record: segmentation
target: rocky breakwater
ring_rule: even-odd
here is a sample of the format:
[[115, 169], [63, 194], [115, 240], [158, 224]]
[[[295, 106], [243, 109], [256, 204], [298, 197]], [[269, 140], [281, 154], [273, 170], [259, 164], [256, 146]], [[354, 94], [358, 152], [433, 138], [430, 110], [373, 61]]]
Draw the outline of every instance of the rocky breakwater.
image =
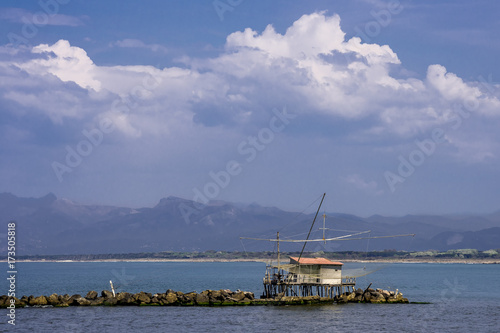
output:
[[[153, 294], [144, 292], [134, 293], [123, 292], [117, 293], [114, 297], [112, 292], [107, 290], [102, 291], [100, 295], [95, 291], [90, 291], [84, 297], [78, 294], [72, 295], [61, 295], [53, 294], [49, 296], [23, 296], [20, 298], [14, 298], [16, 307], [34, 306], [35, 307], [52, 306], [56, 307], [79, 306], [112, 306], [116, 305], [131, 306], [166, 306], [170, 305], [187, 306], [246, 305], [251, 305], [254, 300], [254, 293], [242, 291], [218, 290], [206, 290], [200, 293], [194, 292], [184, 293], [177, 291], [169, 290], [164, 293], [159, 293]], [[6, 308], [11, 304], [10, 297], [4, 295], [0, 297], [0, 308]]]
[[[194, 292], [185, 293], [169, 289], [164, 293], [153, 294], [144, 292], [135, 293], [121, 292], [114, 296], [111, 291], [105, 290], [100, 293], [93, 291], [88, 292], [84, 297], [79, 294], [71, 295], [63, 295], [53, 294], [49, 296], [24, 296], [14, 299], [16, 307], [44, 307], [48, 306], [57, 307], [80, 306], [228, 306], [251, 305], [298, 305], [344, 303], [408, 303], [408, 299], [404, 298], [401, 292], [378, 289], [374, 290], [368, 287], [366, 290], [358, 289], [351, 293], [345, 293], [332, 299], [327, 297], [313, 296], [300, 297], [296, 296], [283, 296], [272, 299], [255, 299], [254, 294], [250, 292], [225, 290], [206, 290], [200, 293]], [[4, 295], [0, 297], [0, 308], [7, 308], [11, 303], [11, 297]]]
[[408, 299], [403, 297], [403, 293], [396, 291], [391, 291], [380, 289], [373, 289], [368, 287], [368, 288], [364, 290], [359, 288], [353, 292], [349, 293], [345, 293], [341, 295], [334, 298], [335, 301], [339, 303], [409, 303]]

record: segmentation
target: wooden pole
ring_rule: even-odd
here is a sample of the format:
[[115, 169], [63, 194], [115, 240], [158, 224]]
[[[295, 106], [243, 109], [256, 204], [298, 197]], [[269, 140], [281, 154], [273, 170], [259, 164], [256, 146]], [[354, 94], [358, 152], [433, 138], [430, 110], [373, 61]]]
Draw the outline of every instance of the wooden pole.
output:
[[279, 230], [277, 233], [277, 252], [278, 268], [278, 278], [280, 275], [280, 257], [279, 240]]
[[113, 295], [113, 297], [117, 297], [116, 296], [113, 284], [111, 280], [110, 279], [110, 284]]

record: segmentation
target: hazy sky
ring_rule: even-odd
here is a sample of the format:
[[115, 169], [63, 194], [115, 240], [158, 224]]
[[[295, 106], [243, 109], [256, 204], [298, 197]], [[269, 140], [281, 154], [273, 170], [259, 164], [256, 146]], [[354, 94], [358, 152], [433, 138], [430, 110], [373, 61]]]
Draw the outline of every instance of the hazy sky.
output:
[[301, 210], [327, 191], [326, 210], [364, 215], [379, 214], [490, 212], [500, 209], [500, 67], [498, 63], [500, 51], [500, 1], [252, 1], [248, 0], [192, 1], [100, 1], [77, 0], [3, 1], [0, 9], [0, 192], [10, 192], [19, 196], [42, 196], [49, 192], [83, 203], [98, 203], [139, 207], [155, 205], [161, 197], [175, 196], [202, 201], [210, 199], [278, 206], [284, 209]]

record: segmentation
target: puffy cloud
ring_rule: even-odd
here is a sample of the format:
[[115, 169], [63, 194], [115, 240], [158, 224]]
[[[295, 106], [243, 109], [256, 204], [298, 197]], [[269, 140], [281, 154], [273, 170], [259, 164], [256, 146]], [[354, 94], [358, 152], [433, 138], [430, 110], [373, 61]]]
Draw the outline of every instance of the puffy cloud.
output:
[[58, 42], [50, 46], [46, 44], [39, 45], [33, 48], [32, 52], [45, 55], [38, 59], [34, 59], [28, 62], [15, 64], [20, 68], [32, 74], [41, 76], [47, 74], [51, 74], [56, 76], [61, 80], [65, 82], [73, 82], [84, 88], [90, 88], [99, 91], [101, 87], [101, 83], [93, 78], [96, 71], [96, 67], [85, 51], [78, 47], [71, 46], [67, 40], [59, 40]]
[[477, 83], [467, 84], [460, 78], [456, 74], [447, 72], [446, 68], [441, 65], [432, 65], [428, 67], [427, 80], [429, 87], [436, 89], [438, 91], [441, 98], [448, 102], [462, 103], [467, 109], [490, 115], [500, 115], [500, 101], [496, 95], [489, 95], [487, 90], [492, 88], [485, 86], [483, 81], [483, 92]]
[[439, 92], [444, 99], [451, 101], [461, 100], [466, 97], [471, 98], [478, 98], [481, 94], [478, 88], [468, 86], [463, 80], [453, 73], [447, 73], [446, 67], [439, 65], [429, 65], [427, 73], [427, 80], [432, 87], [439, 91]]
[[242, 32], [236, 32], [227, 37], [227, 48], [232, 49], [238, 49], [243, 47], [252, 48], [264, 51], [273, 57], [305, 58], [322, 54], [327, 54], [342, 47], [345, 35], [340, 28], [340, 19], [338, 15], [327, 17], [321, 13], [316, 13], [309, 15], [304, 15], [289, 28], [287, 30], [285, 35], [278, 34], [271, 25], [268, 25], [261, 35], [249, 28]]
[[[95, 130], [104, 118], [112, 120], [115, 130], [102, 136], [102, 144], [65, 178], [64, 186], [70, 192], [81, 186], [115, 188], [115, 195], [126, 193], [125, 188], [157, 197], [168, 192], [192, 197], [192, 189], [213, 180], [208, 176], [209, 170], [223, 170], [225, 162], [234, 159], [244, 163], [245, 157], [238, 150], [238, 144], [256, 136], [269, 126], [273, 108], [286, 109], [296, 117], [251, 163], [243, 165], [244, 173], [225, 190], [228, 199], [238, 192], [262, 196], [276, 194], [264, 186], [272, 183], [292, 202], [298, 188], [344, 188], [347, 192], [370, 195], [375, 207], [384, 193], [384, 170], [397, 170], [399, 153], [406, 157], [415, 148], [415, 141], [426, 139], [434, 128], [444, 128], [444, 142], [436, 146], [433, 167], [420, 168], [418, 173], [445, 173], [457, 161], [468, 163], [498, 163], [498, 142], [499, 86], [464, 80], [441, 65], [431, 65], [423, 79], [406, 71], [396, 53], [390, 46], [364, 43], [357, 37], [346, 39], [338, 16], [315, 13], [301, 17], [284, 32], [278, 32], [270, 25], [261, 32], [248, 29], [230, 34], [222, 53], [209, 59], [193, 59], [185, 57], [179, 67], [97, 65], [84, 49], [62, 39], [53, 45], [42, 44], [32, 48], [24, 46], [0, 46], [0, 99], [4, 145], [10, 154], [5, 161], [16, 159], [23, 144], [26, 152], [15, 167], [8, 166], [1, 176], [12, 183], [25, 182], [28, 189], [41, 180], [51, 189], [56, 179], [50, 166], [52, 161], [64, 162], [68, 146], [75, 149], [87, 138], [82, 130]], [[155, 50], [154, 46], [138, 40], [127, 39], [112, 43], [113, 46]], [[341, 198], [347, 204], [359, 205], [356, 200]], [[435, 189], [433, 182], [426, 189]]]
[[[323, 13], [314, 13], [300, 17], [284, 34], [278, 33], [270, 24], [261, 34], [249, 28], [228, 35], [224, 53], [212, 59], [186, 59], [184, 68], [174, 67], [159, 69], [152, 66], [97, 66], [82, 48], [70, 45], [68, 41], [61, 40], [52, 45], [43, 44], [32, 48], [32, 59], [1, 62], [5, 71], [13, 65], [27, 73], [32, 81], [50, 83], [42, 88], [58, 86], [57, 95], [49, 92], [29, 93], [23, 87], [9, 89], [3, 96], [28, 108], [39, 108], [53, 95], [70, 107], [49, 108], [45, 110], [53, 120], [82, 117], [82, 111], [93, 117], [101, 117], [105, 114], [117, 121], [117, 126], [123, 133], [135, 137], [143, 133], [162, 133], [187, 122], [210, 127], [221, 125], [228, 127], [258, 125], [266, 121], [272, 108], [293, 104], [295, 113], [307, 116], [338, 117], [353, 121], [365, 120], [358, 134], [367, 138], [390, 134], [400, 136], [412, 136], [450, 121], [455, 103], [461, 103], [485, 116], [498, 115], [500, 103], [496, 93], [483, 88], [478, 82], [466, 82], [440, 65], [430, 65], [425, 80], [394, 75], [403, 72], [398, 56], [388, 45], [366, 44], [356, 37], [346, 40], [338, 15], [327, 16]], [[134, 47], [154, 49], [155, 45], [148, 45], [139, 40], [127, 39], [112, 44], [121, 47]], [[57, 85], [46, 75], [52, 75], [67, 85]]]

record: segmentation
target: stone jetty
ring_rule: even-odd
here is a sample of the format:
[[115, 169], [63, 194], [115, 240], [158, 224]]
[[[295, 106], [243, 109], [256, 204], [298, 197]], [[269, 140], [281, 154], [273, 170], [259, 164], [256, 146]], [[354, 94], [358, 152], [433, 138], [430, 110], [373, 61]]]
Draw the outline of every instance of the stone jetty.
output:
[[368, 288], [364, 290], [360, 288], [351, 293], [345, 293], [340, 296], [336, 296], [334, 300], [339, 303], [409, 303], [408, 299], [403, 297], [403, 293], [396, 291], [391, 291], [380, 289], [376, 289]]
[[366, 290], [358, 289], [351, 293], [345, 293], [334, 298], [314, 296], [301, 297], [291, 296], [285, 296], [272, 299], [256, 299], [253, 293], [244, 291], [218, 290], [206, 290], [200, 293], [194, 292], [185, 293], [168, 289], [165, 293], [154, 294], [143, 292], [137, 293], [119, 292], [114, 297], [111, 291], [105, 290], [100, 293], [91, 290], [84, 296], [79, 294], [71, 295], [61, 295], [53, 294], [49, 296], [23, 296], [19, 298], [12, 298], [6, 295], [0, 296], [0, 308], [8, 308], [14, 300], [15, 307], [41, 307], [50, 306], [57, 307], [80, 306], [220, 306], [261, 305], [298, 305], [344, 303], [408, 303], [408, 299], [404, 298], [401, 293], [379, 289], [366, 288]]

